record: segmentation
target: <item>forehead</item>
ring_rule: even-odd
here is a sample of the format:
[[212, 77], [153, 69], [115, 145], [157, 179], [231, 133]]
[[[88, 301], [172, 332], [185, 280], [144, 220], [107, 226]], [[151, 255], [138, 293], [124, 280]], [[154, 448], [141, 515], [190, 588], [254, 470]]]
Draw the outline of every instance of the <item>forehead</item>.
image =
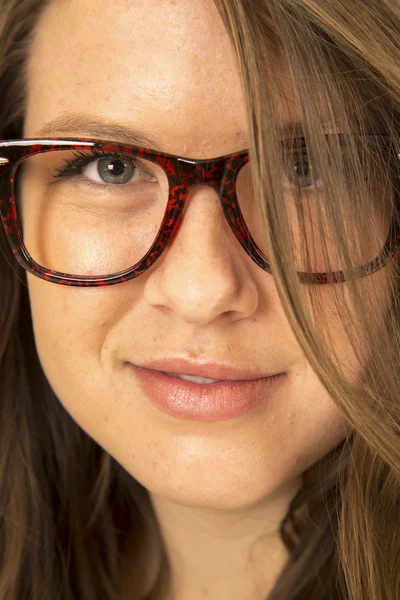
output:
[[[202, 159], [225, 154], [248, 147], [245, 103], [235, 57], [221, 19], [212, 0], [77, 0], [52, 0], [42, 14], [31, 49], [28, 72], [24, 137], [36, 137], [44, 125], [56, 119], [63, 113], [85, 113], [104, 120], [125, 125], [151, 137], [156, 136], [165, 152]], [[279, 123], [298, 118], [298, 103], [294, 100], [292, 83], [279, 57], [275, 56], [273, 64], [278, 64], [280, 87], [291, 102], [281, 109], [279, 93], [276, 95], [278, 110], [277, 119]], [[73, 131], [76, 137], [99, 137], [82, 131]], [[61, 129], [50, 134], [56, 136], [72, 133]]]
[[[64, 111], [84, 112], [138, 128], [163, 140], [165, 151], [209, 156], [212, 150], [222, 153], [242, 148], [245, 131], [245, 109], [238, 72], [227, 35], [212, 0], [112, 0], [64, 0], [51, 3], [43, 13], [31, 50], [27, 84], [27, 110], [24, 135], [32, 138], [43, 124], [56, 118]], [[236, 139], [237, 148], [231, 148]]]

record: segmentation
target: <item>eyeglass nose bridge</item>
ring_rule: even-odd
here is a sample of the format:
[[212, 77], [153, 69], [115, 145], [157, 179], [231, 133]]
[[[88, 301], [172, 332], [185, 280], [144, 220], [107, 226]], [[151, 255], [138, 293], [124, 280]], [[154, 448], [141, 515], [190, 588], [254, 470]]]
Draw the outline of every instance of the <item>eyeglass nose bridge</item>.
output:
[[221, 194], [232, 195], [234, 189], [237, 176], [240, 170], [249, 160], [248, 151], [243, 151], [238, 153], [224, 156], [219, 158], [208, 160], [192, 160], [179, 158], [178, 162], [181, 180], [185, 187], [187, 193], [194, 185], [205, 184], [215, 188]]
[[226, 162], [224, 158], [217, 159], [212, 161], [202, 160], [196, 161], [183, 159], [179, 158], [178, 160], [180, 177], [186, 194], [196, 185], [209, 185], [221, 193], [221, 189]]
[[[236, 196], [236, 182], [240, 171], [249, 160], [248, 151], [242, 151], [237, 153], [210, 160], [194, 160], [178, 158], [179, 172], [181, 183], [186, 200], [191, 189], [197, 185], [207, 185], [211, 187], [217, 192], [224, 215], [233, 233], [245, 252], [263, 269], [270, 273], [269, 264], [257, 246], [247, 226]], [[175, 237], [180, 225], [172, 237]]]
[[[232, 193], [228, 195], [227, 183], [231, 180], [226, 175], [229, 158], [223, 157], [218, 159], [193, 161], [193, 160], [178, 159], [180, 170], [180, 174], [185, 198], [184, 203], [185, 205], [190, 191], [198, 185], [211, 187], [217, 194], [222, 211], [231, 229], [235, 232], [232, 220], [229, 213], [233, 211], [240, 222], [244, 219], [240, 217], [240, 210], [233, 192], [237, 173], [231, 169], [230, 174], [232, 180]], [[229, 203], [230, 212], [227, 209], [227, 203]], [[182, 213], [186, 208], [184, 204]]]
[[241, 151], [243, 152], [224, 156], [219, 158], [208, 160], [196, 160], [178, 159], [180, 180], [186, 198], [190, 190], [197, 185], [207, 185], [213, 188], [217, 193], [226, 219], [236, 235], [238, 224], [242, 226], [239, 228], [245, 232], [244, 241], [249, 234], [236, 197], [236, 183], [238, 175], [241, 169], [249, 160], [248, 151]]

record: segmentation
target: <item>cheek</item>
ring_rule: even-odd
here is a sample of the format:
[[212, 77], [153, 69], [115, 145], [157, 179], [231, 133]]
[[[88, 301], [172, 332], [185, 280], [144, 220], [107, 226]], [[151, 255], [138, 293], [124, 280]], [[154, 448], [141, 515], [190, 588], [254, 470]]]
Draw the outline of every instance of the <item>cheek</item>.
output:
[[126, 311], [126, 302], [121, 294], [125, 291], [97, 288], [82, 289], [53, 284], [28, 275], [28, 283], [34, 333], [36, 346], [40, 361], [47, 377], [56, 393], [67, 388], [73, 389], [79, 386], [79, 380], [84, 385], [88, 385], [88, 380], [102, 368], [102, 350], [115, 325]]
[[[108, 346], [112, 348], [113, 344], [108, 343], [123, 315], [127, 313], [127, 291], [120, 286], [113, 286], [109, 288], [72, 288], [45, 282], [29, 274], [28, 283], [36, 348], [45, 375], [58, 400], [76, 423], [90, 436], [106, 447], [114, 445], [107, 442], [113, 427], [110, 415], [119, 410], [115, 399], [112, 375], [113, 361]], [[132, 296], [130, 292], [128, 300], [132, 301]]]

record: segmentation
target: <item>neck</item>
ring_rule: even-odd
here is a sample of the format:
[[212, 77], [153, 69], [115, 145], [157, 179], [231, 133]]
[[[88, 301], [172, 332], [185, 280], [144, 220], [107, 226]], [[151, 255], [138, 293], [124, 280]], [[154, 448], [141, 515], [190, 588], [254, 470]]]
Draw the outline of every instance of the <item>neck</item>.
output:
[[157, 596], [152, 596], [151, 600], [202, 600], [219, 600], [224, 597], [233, 600], [261, 600], [269, 594], [287, 562], [289, 555], [280, 536], [280, 523], [287, 513], [290, 502], [299, 489], [301, 483], [300, 478], [290, 482], [283, 488], [255, 506], [232, 510], [217, 510], [208, 508], [179, 505], [155, 494], [149, 494], [158, 520], [162, 538], [168, 557], [168, 591], [166, 587], [166, 572], [161, 578], [157, 587]]

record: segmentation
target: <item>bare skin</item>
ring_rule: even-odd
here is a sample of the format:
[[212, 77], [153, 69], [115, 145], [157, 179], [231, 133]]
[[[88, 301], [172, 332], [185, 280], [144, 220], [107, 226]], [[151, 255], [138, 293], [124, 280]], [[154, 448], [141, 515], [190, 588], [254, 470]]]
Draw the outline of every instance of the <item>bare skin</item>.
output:
[[[205, 185], [192, 189], [183, 225], [170, 248], [151, 269], [131, 282], [106, 288], [79, 289], [56, 285], [28, 276], [36, 343], [42, 366], [61, 403], [78, 424], [148, 489], [170, 562], [173, 600], [261, 600], [272, 587], [288, 558], [279, 535], [279, 526], [301, 484], [302, 473], [344, 439], [346, 422], [306, 361], [292, 333], [281, 306], [272, 276], [262, 271], [243, 251], [226, 223], [215, 192]], [[235, 61], [220, 18], [210, 0], [112, 0], [65, 0], [52, 3], [44, 12], [32, 52], [24, 136], [36, 137], [41, 128], [64, 112], [79, 111], [132, 127], [159, 139], [166, 152], [199, 159], [223, 155], [248, 147], [245, 108]], [[207, 423], [169, 418], [155, 407], [123, 364], [127, 359], [136, 364], [176, 354], [189, 358], [228, 361], [243, 368], [274, 369], [286, 372], [286, 381], [267, 404], [237, 419]], [[137, 576], [143, 583], [143, 595], [159, 570], [156, 537], [149, 537], [151, 544], [146, 554], [147, 582], [127, 551], [120, 600], [126, 600]], [[350, 362], [348, 343], [327, 300], [337, 351]], [[86, 131], [57, 130], [52, 134], [86, 136]], [[292, 119], [298, 109], [294, 103], [292, 115], [282, 114], [282, 121]]]

